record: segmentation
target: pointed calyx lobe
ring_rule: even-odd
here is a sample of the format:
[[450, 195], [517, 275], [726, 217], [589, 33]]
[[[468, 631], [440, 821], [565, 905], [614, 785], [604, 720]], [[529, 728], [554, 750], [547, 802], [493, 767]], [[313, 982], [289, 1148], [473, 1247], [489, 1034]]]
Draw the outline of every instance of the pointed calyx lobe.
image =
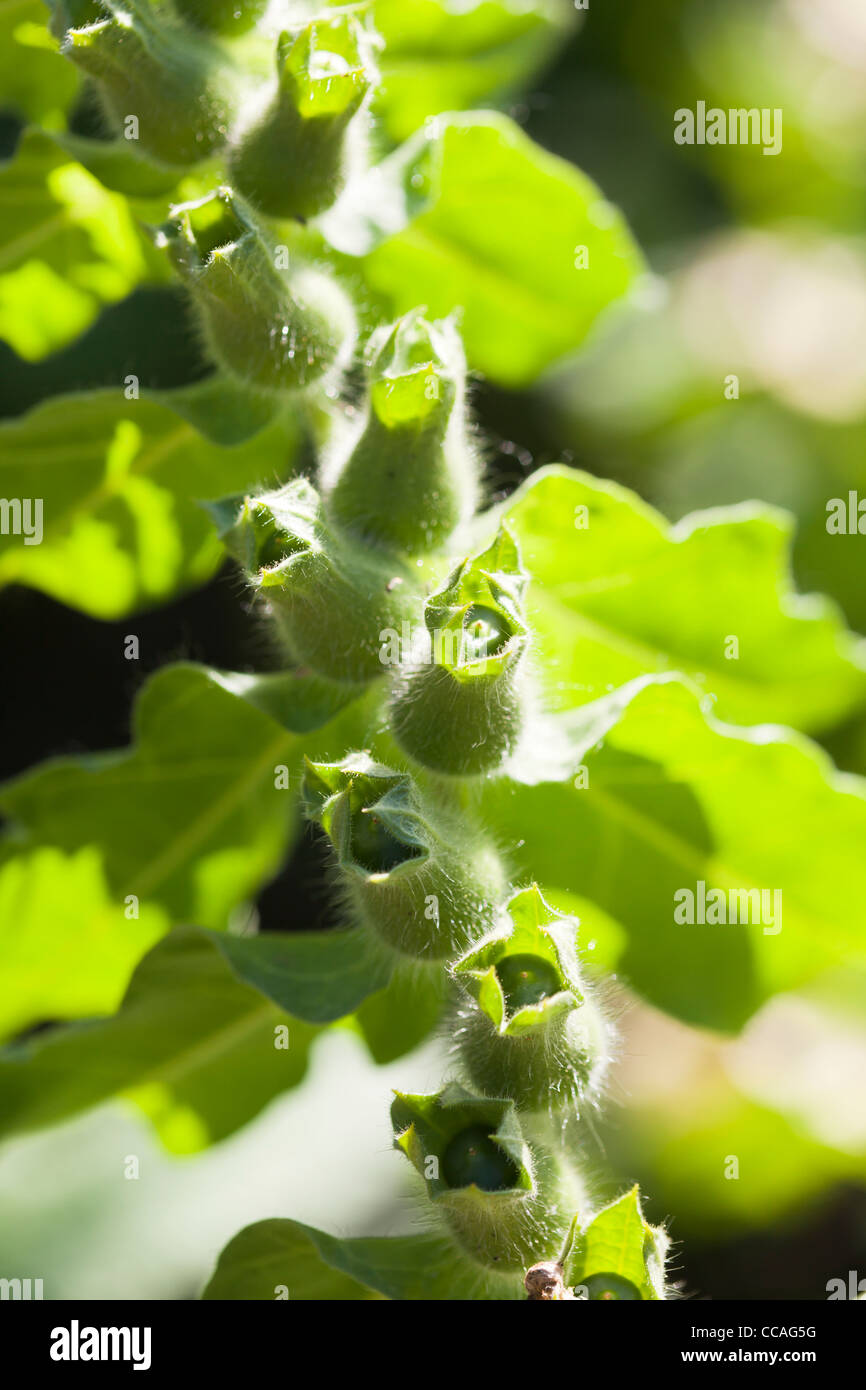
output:
[[569, 1225], [570, 1211], [559, 1171], [551, 1155], [526, 1136], [513, 1103], [502, 1097], [477, 1098], [454, 1082], [436, 1095], [397, 1094], [391, 1110], [396, 1147], [405, 1153], [424, 1182], [429, 1199], [459, 1245], [480, 1263], [500, 1268], [521, 1267], [540, 1254], [553, 1254]]
[[507, 904], [508, 924], [462, 956], [452, 968], [467, 1000], [459, 1013], [458, 1039], [461, 1064], [470, 1082], [488, 1094], [507, 1095], [524, 1109], [555, 1111], [579, 1108], [598, 1099], [610, 1059], [615, 1033], [581, 973], [577, 952], [577, 920], [555, 912], [545, 901], [536, 885], [514, 894]]
[[337, 764], [307, 764], [301, 795], [308, 817], [324, 829], [335, 851], [337, 883], [353, 913], [393, 950], [416, 959], [442, 959], [478, 939], [491, 928], [504, 887], [504, 877], [495, 852], [478, 834], [426, 799], [408, 776], [373, 762], [366, 753], [355, 753]]
[[368, 387], [366, 411], [359, 434], [354, 438], [327, 501], [331, 512], [342, 523], [374, 541], [410, 553], [423, 553], [442, 545], [458, 524], [472, 515], [478, 502], [478, 465], [467, 436], [464, 404], [466, 367], [460, 336], [450, 320], [428, 323], [417, 309], [373, 334], [367, 351]]
[[521, 601], [528, 577], [522, 568], [516, 542], [504, 525], [489, 548], [459, 565], [425, 605], [426, 640], [405, 669], [398, 672], [390, 708], [393, 731], [402, 748], [417, 761], [437, 771], [460, 777], [495, 770], [513, 749], [521, 730], [523, 698], [521, 660], [527, 644], [527, 630]]
[[78, 0], [66, 0], [55, 12], [54, 27], [63, 39], [62, 51], [95, 81], [105, 113], [118, 132], [131, 115], [137, 120], [136, 137], [142, 148], [155, 159], [169, 165], [188, 166], [200, 162], [224, 145], [239, 105], [240, 75], [225, 52], [204, 35], [193, 35], [186, 27], [135, 1], [121, 5], [107, 0], [93, 16], [93, 7]]
[[355, 333], [354, 312], [346, 295], [331, 277], [300, 263], [286, 271], [277, 268], [277, 251], [242, 203], [225, 187], [203, 199], [173, 207], [170, 220], [155, 231], [156, 244], [165, 250], [191, 295], [209, 355], [218, 366], [254, 389], [269, 392], [298, 390], [328, 374], [338, 374], [351, 354]]
[[325, 521], [318, 493], [305, 478], [296, 478], [278, 490], [255, 497], [228, 499], [213, 509], [224, 541], [231, 554], [246, 568], [256, 589], [266, 600], [294, 661], [331, 680], [351, 684], [367, 682], [383, 674], [380, 659], [381, 631], [409, 622], [421, 602], [414, 572], [400, 560], [372, 550], [337, 532]]
[[276, 86], [268, 106], [239, 138], [230, 156], [230, 174], [237, 187], [259, 210], [273, 217], [308, 219], [332, 205], [347, 178], [350, 160], [349, 135], [367, 93], [376, 81], [371, 35], [353, 15], [341, 14], [315, 20], [298, 33], [283, 33], [278, 40]]

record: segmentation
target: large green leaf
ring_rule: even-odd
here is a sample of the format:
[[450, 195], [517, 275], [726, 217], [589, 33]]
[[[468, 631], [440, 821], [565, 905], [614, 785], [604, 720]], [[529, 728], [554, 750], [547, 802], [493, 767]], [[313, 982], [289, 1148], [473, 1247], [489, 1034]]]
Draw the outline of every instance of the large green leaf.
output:
[[[115, 1006], [141, 953], [173, 923], [189, 922], [222, 929], [279, 866], [296, 827], [296, 799], [303, 750], [335, 758], [361, 739], [370, 709], [350, 688], [341, 698], [307, 677], [248, 677], [181, 665], [164, 669], [147, 682], [136, 705], [131, 749], [50, 762], [0, 788], [0, 809], [14, 823], [0, 877], [0, 958], [3, 964], [0, 1024], [10, 1031], [42, 1020], [106, 1011]], [[232, 967], [281, 1006], [314, 1021], [339, 1017], [387, 983], [391, 965], [351, 933], [324, 933], [322, 946], [313, 947], [305, 934], [283, 946], [281, 937], [225, 939], [224, 949]], [[256, 704], [258, 682], [264, 683], [274, 710], [267, 713]], [[276, 771], [288, 767], [290, 787]]]
[[[118, 1014], [113, 1017], [57, 1028], [6, 1050], [0, 1058], [0, 1138], [56, 1123], [117, 1094], [133, 1092], [152, 1116], [169, 1146], [184, 1152], [221, 1139], [257, 1114], [273, 1097], [303, 1079], [314, 1028], [284, 1015], [268, 1000], [233, 976], [211, 938], [195, 929], [180, 928], [155, 947], [136, 969]], [[287, 1047], [276, 1046], [279, 1028], [288, 1028]]]
[[577, 10], [568, 0], [460, 0], [375, 0], [372, 10], [374, 25], [386, 43], [380, 64], [383, 80], [375, 99], [376, 109], [394, 139], [406, 139], [430, 114], [480, 105], [531, 80], [576, 22]]
[[348, 188], [341, 203], [322, 222], [323, 229], [340, 251], [362, 255], [365, 280], [398, 314], [425, 303], [431, 318], [459, 309], [469, 364], [506, 386], [531, 383], [551, 362], [580, 346], [601, 311], [630, 290], [644, 263], [620, 214], [607, 202], [593, 182], [569, 164], [538, 147], [508, 117], [488, 112], [438, 116], [365, 179]]
[[[24, 582], [98, 618], [115, 618], [172, 597], [179, 589], [205, 582], [216, 569], [223, 551], [199, 499], [214, 498], [290, 475], [300, 428], [294, 412], [285, 409], [249, 440], [234, 442], [242, 431], [243, 399], [220, 383], [205, 382], [185, 390], [127, 401], [121, 381], [116, 390], [57, 398], [0, 427], [0, 494], [7, 498], [42, 499], [43, 536], [40, 544], [26, 544], [24, 534], [0, 535], [0, 583]], [[199, 432], [209, 412], [211, 438]]]
[[0, 7], [0, 101], [3, 107], [29, 120], [54, 127], [60, 122], [71, 104], [79, 87], [79, 76], [71, 63], [64, 63], [57, 57], [57, 44], [47, 29], [48, 14], [43, 0], [5, 0]]
[[534, 475], [504, 508], [532, 577], [528, 599], [551, 704], [564, 709], [587, 702], [641, 674], [676, 670], [698, 681], [722, 718], [746, 724], [769, 720], [808, 730], [827, 728], [866, 702], [866, 640], [851, 636], [831, 600], [795, 594], [790, 573], [791, 519], [776, 509], [757, 502], [699, 512], [672, 526], [626, 488], [556, 465]]
[[466, 1258], [448, 1238], [432, 1232], [410, 1236], [340, 1239], [292, 1220], [276, 1219], [259, 1222], [244, 1229], [225, 1247], [202, 1297], [209, 1300], [274, 1300], [278, 1287], [288, 1288], [290, 1299], [370, 1298], [370, 1290], [393, 1300], [512, 1300], [524, 1298], [521, 1275], [493, 1274]]
[[[482, 800], [489, 825], [498, 832], [518, 874], [590, 899], [624, 929], [629, 941], [620, 961], [626, 981], [657, 1006], [690, 1023], [735, 1031], [770, 994], [796, 986], [834, 963], [866, 956], [866, 861], [861, 853], [866, 831], [866, 791], [862, 780], [838, 774], [824, 753], [800, 734], [776, 728], [738, 729], [704, 716], [698, 692], [673, 677], [644, 678], [582, 710], [553, 718], [515, 761], [514, 777], [488, 784]], [[761, 921], [681, 925], [674, 916], [682, 889], [698, 894], [711, 891], [767, 890], [766, 908], [755, 903]]]
[[[104, 304], [120, 299], [144, 279], [158, 277], [161, 272], [124, 197], [108, 192], [95, 177], [44, 133], [31, 128], [25, 132], [12, 158], [0, 167], [0, 333], [22, 357], [35, 361], [76, 338], [95, 318]], [[54, 58], [62, 78], [66, 65]]]
[[[345, 735], [338, 716], [314, 736], [293, 733], [224, 687], [218, 673], [181, 663], [161, 670], [146, 683], [135, 707], [132, 749], [50, 762], [0, 788], [0, 808], [17, 826], [19, 843], [52, 845], [69, 854], [84, 846], [95, 846], [103, 856], [109, 889], [122, 903], [129, 894], [140, 899], [142, 920], [149, 903], [156, 903], [176, 921], [194, 921], [199, 925], [222, 927], [230, 910], [253, 893], [277, 865], [288, 843], [299, 778], [296, 768], [303, 752], [312, 746], [342, 752]], [[290, 768], [290, 787], [283, 788], [281, 766]], [[304, 726], [309, 729], [309, 711], [304, 711]]]
[[69, 855], [49, 846], [11, 856], [0, 869], [0, 1040], [38, 1022], [112, 1013], [117, 1007], [134, 965], [168, 926], [166, 914], [152, 903], [143, 919], [129, 918], [109, 891], [99, 850], [86, 846]]

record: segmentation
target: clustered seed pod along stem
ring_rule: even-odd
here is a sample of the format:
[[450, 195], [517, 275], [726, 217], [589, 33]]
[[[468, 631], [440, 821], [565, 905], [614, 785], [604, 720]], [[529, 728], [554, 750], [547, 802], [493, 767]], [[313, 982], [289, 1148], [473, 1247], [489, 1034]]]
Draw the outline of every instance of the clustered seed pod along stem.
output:
[[[454, 1075], [435, 1095], [398, 1094], [391, 1109], [395, 1144], [416, 1169], [429, 1211], [458, 1255], [484, 1270], [525, 1270], [531, 1300], [570, 1300], [560, 1252], [588, 1198], [577, 1135], [602, 1092], [615, 1031], [579, 953], [579, 922], [550, 908], [538, 886], [513, 884], [503, 855], [471, 813], [473, 784], [500, 773], [526, 727], [532, 626], [525, 604], [528, 579], [516, 539], [507, 526], [490, 521], [483, 546], [466, 538], [484, 535], [479, 462], [467, 418], [465, 353], [454, 319], [429, 320], [420, 305], [359, 340], [359, 308], [334, 272], [307, 259], [293, 240], [287, 262], [276, 255], [283, 238], [333, 205], [363, 150], [367, 102], [377, 82], [375, 38], [357, 6], [324, 15], [274, 39], [272, 75], [255, 92], [244, 86], [235, 58], [266, 9], [265, 0], [175, 0], [174, 10], [151, 7], [146, 0], [57, 0], [53, 23], [65, 53], [92, 79], [110, 124], [138, 112], [142, 148], [160, 162], [188, 170], [217, 155], [221, 182], [210, 194], [177, 204], [153, 234], [187, 293], [209, 361], [236, 387], [302, 411], [326, 413], [353, 361], [365, 363], [366, 379], [350, 425], [321, 439], [315, 478], [276, 479], [268, 491], [225, 499], [211, 508], [221, 536], [279, 637], [287, 665], [344, 688], [369, 687], [378, 700], [374, 731], [388, 763], [354, 747], [335, 762], [306, 760], [301, 797], [304, 812], [329, 841], [333, 890], [348, 921], [395, 962], [447, 977]], [[618, 1275], [594, 1272], [586, 1281], [588, 1299], [641, 1298], [634, 1284]], [[410, 637], [385, 659], [386, 634]]]

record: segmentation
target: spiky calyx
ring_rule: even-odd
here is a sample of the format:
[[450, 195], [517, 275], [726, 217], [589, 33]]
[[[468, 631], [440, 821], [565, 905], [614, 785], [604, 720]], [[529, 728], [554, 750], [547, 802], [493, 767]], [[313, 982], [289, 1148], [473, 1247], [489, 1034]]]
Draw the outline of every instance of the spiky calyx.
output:
[[354, 684], [366, 682], [382, 674], [380, 651], [382, 631], [409, 621], [421, 602], [415, 574], [402, 561], [368, 549], [336, 532], [324, 521], [319, 494], [305, 478], [295, 478], [281, 489], [254, 497], [227, 500], [212, 509], [229, 552], [248, 570], [255, 589], [266, 599], [294, 660], [333, 681]]
[[355, 333], [355, 316], [349, 299], [333, 279], [302, 263], [284, 271], [276, 267], [280, 248], [274, 248], [243, 204], [225, 187], [203, 199], [174, 207], [170, 220], [155, 232], [156, 244], [166, 250], [191, 295], [210, 357], [224, 370], [250, 386], [263, 391], [296, 391], [329, 373], [338, 374], [351, 354]]
[[[203, 36], [193, 38], [182, 25], [137, 0], [121, 5], [105, 0], [102, 17], [92, 23], [89, 6], [69, 5], [70, 12], [83, 15], [83, 27], [67, 28], [61, 50], [95, 81], [104, 108], [112, 124], [120, 131], [131, 117], [135, 119], [135, 136], [146, 153], [167, 165], [188, 166], [198, 163], [224, 145], [239, 102], [239, 75], [223, 51]], [[63, 23], [63, 12], [58, 10], [55, 21]]]
[[344, 14], [315, 20], [296, 34], [283, 33], [278, 40], [276, 90], [266, 110], [242, 135], [230, 154], [230, 174], [237, 187], [258, 209], [274, 217], [307, 219], [323, 211], [334, 202], [346, 180], [348, 168], [347, 133], [376, 77], [370, 35], [354, 16]]
[[504, 875], [494, 849], [468, 827], [425, 799], [409, 777], [376, 763], [363, 753], [353, 754], [337, 764], [307, 764], [301, 795], [308, 816], [325, 830], [334, 848], [339, 886], [355, 912], [388, 946], [404, 955], [429, 960], [446, 958], [482, 936], [495, 921], [504, 886]]
[[394, 733], [403, 750], [426, 767], [455, 776], [475, 775], [496, 769], [516, 744], [522, 725], [521, 661], [528, 641], [521, 599], [527, 582], [515, 540], [504, 525], [488, 549], [462, 562], [425, 604], [426, 633], [420, 649], [397, 675], [389, 712]]
[[522, 1268], [543, 1256], [553, 1257], [569, 1227], [575, 1195], [552, 1155], [525, 1133], [513, 1104], [504, 1098], [479, 1098], [454, 1083], [435, 1095], [398, 1094], [391, 1108], [396, 1147], [406, 1154], [424, 1182], [428, 1198], [462, 1248], [480, 1264], [502, 1268]]
[[427, 322], [418, 309], [374, 333], [367, 349], [368, 389], [366, 414], [328, 497], [329, 510], [340, 523], [379, 543], [410, 553], [423, 553], [442, 545], [458, 524], [474, 512], [478, 495], [478, 467], [465, 427], [466, 362], [459, 336], [451, 320]]
[[507, 906], [509, 925], [466, 953], [451, 969], [467, 1001], [460, 1011], [456, 1037], [462, 1066], [470, 1082], [486, 1094], [509, 1096], [522, 1108], [552, 1112], [577, 1111], [598, 1099], [611, 1056], [615, 1032], [581, 974], [577, 952], [577, 921], [553, 910], [545, 901], [536, 885], [513, 895]]

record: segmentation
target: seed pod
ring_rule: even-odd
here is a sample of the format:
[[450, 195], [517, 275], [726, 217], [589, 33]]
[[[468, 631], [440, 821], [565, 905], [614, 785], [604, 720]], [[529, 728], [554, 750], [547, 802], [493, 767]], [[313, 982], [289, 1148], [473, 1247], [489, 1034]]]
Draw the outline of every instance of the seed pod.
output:
[[502, 1098], [476, 1098], [455, 1083], [435, 1095], [397, 1094], [391, 1111], [397, 1149], [403, 1150], [425, 1182], [427, 1195], [460, 1245], [481, 1264], [523, 1269], [541, 1255], [553, 1257], [569, 1226], [576, 1196], [551, 1154], [527, 1137], [512, 1103]]
[[426, 631], [422, 648], [398, 674], [390, 707], [392, 729], [402, 748], [415, 759], [438, 772], [466, 776], [495, 769], [515, 746], [522, 720], [521, 659], [528, 641], [521, 601], [527, 579], [514, 538], [503, 525], [490, 548], [459, 565], [425, 604]]
[[461, 819], [459, 823], [442, 809], [425, 801], [409, 777], [375, 763], [364, 753], [351, 755], [339, 764], [306, 764], [302, 795], [308, 816], [324, 828], [335, 850], [338, 881], [355, 914], [363, 920], [393, 949], [417, 959], [442, 959], [482, 936], [493, 924], [504, 887], [504, 875], [495, 851]]
[[268, 600], [277, 624], [295, 660], [332, 681], [363, 683], [383, 674], [379, 655], [382, 631], [401, 626], [420, 606], [420, 592], [413, 572], [400, 561], [369, 550], [336, 533], [323, 522], [319, 494], [305, 478], [295, 478], [279, 490], [253, 498], [229, 499], [211, 509], [227, 547], [252, 575], [252, 583]]
[[156, 231], [156, 243], [165, 249], [190, 292], [209, 354], [224, 370], [254, 388], [265, 391], [295, 391], [324, 375], [340, 371], [351, 355], [355, 332], [354, 312], [346, 295], [331, 277], [303, 264], [285, 271], [277, 270], [275, 249], [229, 189], [224, 188], [202, 200], [173, 207], [171, 220]]
[[460, 1010], [456, 1037], [462, 1064], [471, 1083], [487, 1094], [508, 1096], [523, 1108], [556, 1112], [596, 1101], [602, 1087], [615, 1036], [613, 1028], [582, 979], [576, 949], [577, 921], [554, 911], [545, 902], [536, 885], [513, 896], [506, 907], [511, 924], [472, 949], [453, 965], [453, 974], [471, 1002]]
[[336, 519], [375, 541], [404, 551], [420, 553], [440, 546], [459, 523], [473, 514], [478, 500], [477, 463], [467, 438], [464, 414], [466, 364], [459, 335], [451, 320], [428, 323], [415, 309], [393, 324], [375, 332], [368, 347], [368, 404], [361, 430], [341, 468], [327, 502]]
[[193, 27], [227, 36], [232, 36], [246, 32], [255, 25], [267, 7], [268, 0], [175, 0], [176, 9]]
[[66, 0], [71, 11], [85, 14], [85, 27], [68, 29], [61, 50], [95, 80], [107, 115], [119, 130], [131, 116], [137, 119], [137, 138], [145, 152], [166, 164], [183, 166], [198, 163], [223, 145], [238, 105], [238, 74], [219, 47], [203, 38], [194, 41], [178, 22], [171, 23], [163, 12], [154, 12], [134, 0], [122, 5], [106, 0], [103, 9], [111, 15], [91, 23], [78, 0]]
[[274, 217], [307, 219], [323, 211], [334, 202], [346, 180], [349, 161], [346, 134], [376, 76], [369, 36], [355, 18], [345, 14], [316, 20], [296, 34], [282, 33], [277, 44], [277, 87], [269, 106], [242, 134], [230, 155], [230, 174], [237, 187], [258, 209]]

